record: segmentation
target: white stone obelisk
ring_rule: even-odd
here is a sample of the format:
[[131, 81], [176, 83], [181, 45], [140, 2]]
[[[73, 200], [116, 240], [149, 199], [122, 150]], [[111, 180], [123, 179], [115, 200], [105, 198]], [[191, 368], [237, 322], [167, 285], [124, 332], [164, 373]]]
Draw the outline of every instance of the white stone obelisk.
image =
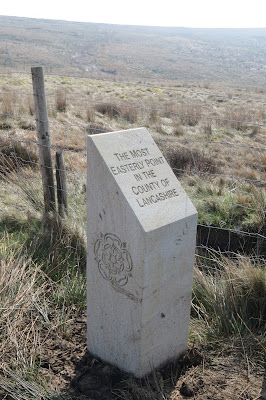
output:
[[197, 213], [193, 205], [149, 133], [145, 128], [88, 136], [87, 222], [88, 248], [87, 273], [87, 300], [88, 350], [102, 359], [138, 377], [148, 374], [155, 368], [179, 356], [186, 351], [189, 325], [197, 219]]

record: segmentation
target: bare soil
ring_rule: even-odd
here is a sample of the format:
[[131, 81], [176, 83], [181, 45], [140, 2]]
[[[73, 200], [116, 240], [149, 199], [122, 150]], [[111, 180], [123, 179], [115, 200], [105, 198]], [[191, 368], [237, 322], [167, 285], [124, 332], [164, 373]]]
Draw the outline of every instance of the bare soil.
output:
[[190, 398], [197, 400], [266, 400], [266, 379], [265, 370], [262, 362], [254, 362], [246, 354], [246, 359], [243, 358], [243, 350], [237, 343], [232, 345], [232, 340], [229, 348], [221, 345], [221, 352], [217, 349], [207, 351], [196, 346], [191, 346], [183, 357], [175, 362], [167, 365], [144, 379], [138, 379], [92, 356], [86, 349], [86, 315], [81, 315], [72, 320], [64, 340], [51, 332], [51, 338], [43, 350], [40, 374], [50, 382], [50, 387], [60, 393], [63, 399], [113, 400], [118, 399], [140, 400], [145, 399], [161, 399], [178, 400]]

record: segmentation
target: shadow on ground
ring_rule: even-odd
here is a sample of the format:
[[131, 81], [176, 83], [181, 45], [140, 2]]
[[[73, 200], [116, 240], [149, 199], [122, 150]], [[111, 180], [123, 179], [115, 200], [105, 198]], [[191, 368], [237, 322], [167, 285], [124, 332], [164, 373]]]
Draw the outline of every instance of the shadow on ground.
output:
[[[202, 361], [202, 356], [198, 350], [194, 349], [190, 349], [187, 353], [178, 360], [168, 364], [164, 367], [148, 376], [142, 379], [135, 378], [130, 374], [122, 372], [117, 368], [105, 363], [86, 352], [76, 366], [75, 375], [71, 382], [69, 391], [72, 399], [108, 400], [121, 399], [162, 399], [165, 392], [169, 393], [174, 390], [178, 379], [183, 372], [190, 368], [200, 365]], [[186, 397], [193, 395], [193, 390], [187, 385], [182, 384], [179, 392]]]

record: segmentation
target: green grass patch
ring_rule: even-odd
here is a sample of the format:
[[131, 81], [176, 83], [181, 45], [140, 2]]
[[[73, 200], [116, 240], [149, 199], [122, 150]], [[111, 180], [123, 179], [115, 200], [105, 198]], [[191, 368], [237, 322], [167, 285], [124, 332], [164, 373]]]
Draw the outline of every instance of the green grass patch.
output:
[[[0, 223], [0, 239], [8, 242], [12, 249], [23, 248], [23, 252], [37, 264], [42, 266], [42, 270], [54, 281], [63, 281], [67, 279], [70, 282], [73, 277], [73, 282], [80, 281], [85, 277], [86, 265], [86, 247], [84, 239], [79, 232], [69, 226], [67, 222], [56, 216], [51, 216], [44, 218], [34, 218], [26, 219], [14, 215], [10, 216], [2, 216]], [[68, 286], [70, 291], [69, 299], [78, 298], [75, 294], [75, 283]], [[82, 303], [84, 299], [84, 295], [82, 293]]]
[[182, 183], [197, 209], [199, 215], [198, 219], [200, 224], [214, 226], [222, 228], [239, 230], [254, 233], [258, 232], [263, 235], [266, 235], [265, 211], [265, 201], [263, 193], [254, 185], [249, 183], [233, 182], [219, 177], [206, 179], [196, 176], [182, 178]]

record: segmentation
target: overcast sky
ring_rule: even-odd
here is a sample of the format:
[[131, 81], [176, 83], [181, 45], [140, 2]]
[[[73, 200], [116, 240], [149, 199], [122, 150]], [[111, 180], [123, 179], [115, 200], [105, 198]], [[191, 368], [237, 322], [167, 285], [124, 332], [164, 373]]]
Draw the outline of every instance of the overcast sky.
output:
[[83, 0], [47, 0], [42, 2], [30, 0], [0, 0], [0, 15], [5, 15], [78, 21], [123, 24], [164, 26], [199, 27], [216, 28], [225, 28], [229, 27], [236, 28], [247, 28], [266, 27], [266, 0], [171, 0]]

